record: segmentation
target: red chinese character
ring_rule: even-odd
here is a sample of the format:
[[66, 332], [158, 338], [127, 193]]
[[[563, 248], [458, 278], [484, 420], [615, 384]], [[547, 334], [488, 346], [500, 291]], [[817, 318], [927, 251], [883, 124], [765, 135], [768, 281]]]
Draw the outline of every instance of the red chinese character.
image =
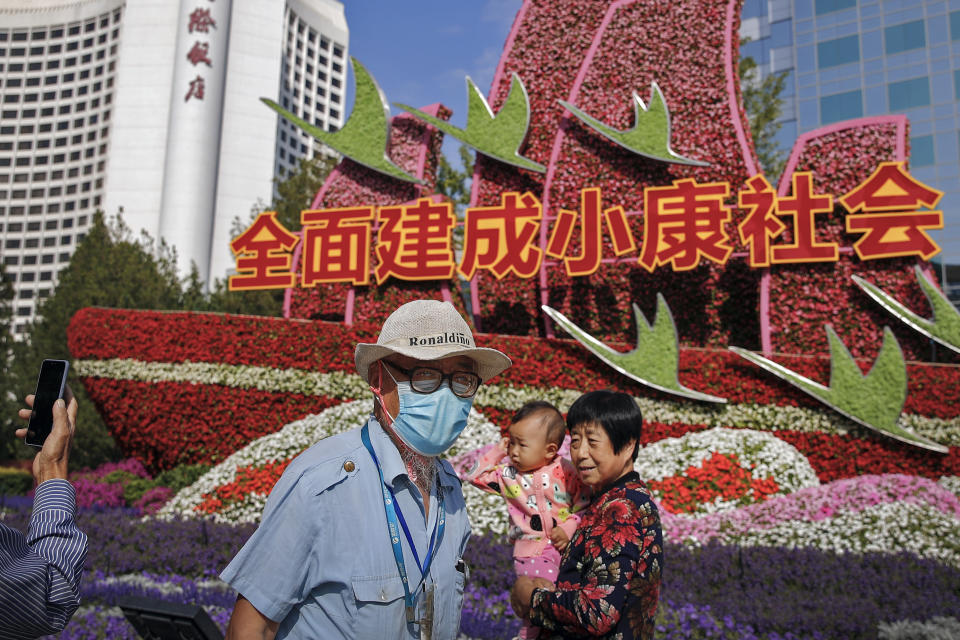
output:
[[465, 221], [462, 258], [457, 270], [466, 279], [471, 279], [477, 269], [490, 269], [499, 280], [511, 271], [519, 277], [528, 278], [536, 274], [542, 259], [542, 251], [532, 244], [538, 231], [542, 214], [541, 203], [530, 193], [509, 192], [501, 194], [501, 204], [497, 206], [467, 208]]
[[766, 267], [770, 265], [771, 240], [787, 228], [777, 217], [777, 202], [776, 193], [763, 175], [755, 175], [747, 181], [749, 191], [741, 191], [738, 195], [739, 207], [750, 211], [737, 228], [741, 241], [750, 247], [749, 262], [751, 267]]
[[815, 217], [816, 213], [828, 213], [833, 211], [833, 195], [813, 195], [812, 172], [795, 172], [792, 177], [792, 197], [779, 198], [777, 215], [792, 217], [793, 240], [792, 244], [772, 246], [771, 262], [777, 264], [786, 263], [829, 262], [838, 260], [838, 244], [833, 242], [824, 243], [816, 241]]
[[203, 101], [205, 85], [204, 78], [198, 75], [194, 80], [190, 81], [190, 85], [187, 94], [185, 95], [184, 102], [188, 101], [192, 97]]
[[376, 280], [379, 285], [390, 276], [405, 280], [422, 280], [445, 279], [452, 277], [455, 267], [450, 233], [456, 222], [450, 202], [434, 204], [429, 198], [422, 198], [412, 205], [381, 207], [378, 212], [377, 219], [380, 225], [376, 250], [378, 264], [375, 269]]
[[[577, 212], [561, 209], [556, 218], [546, 250], [547, 255], [558, 259], [563, 258], [566, 272], [570, 277], [590, 275], [598, 270], [602, 259], [601, 215], [601, 190], [597, 188], [581, 189], [580, 225], [581, 233], [581, 254], [576, 257], [564, 257], [569, 244], [578, 215]], [[635, 241], [627, 223], [625, 213], [620, 205], [603, 210], [603, 216], [606, 221], [615, 254], [619, 256], [635, 250]]]
[[195, 66], [201, 62], [205, 63], [208, 67], [212, 66], [212, 61], [208, 58], [209, 48], [209, 44], [196, 41], [187, 55], [187, 59]]
[[188, 28], [189, 33], [199, 32], [204, 33], [208, 33], [210, 28], [216, 28], [216, 24], [210, 14], [210, 10], [197, 8], [190, 14]]
[[639, 263], [649, 271], [669, 262], [674, 270], [681, 271], [696, 268], [702, 256], [723, 265], [732, 251], [724, 224], [730, 221], [730, 209], [723, 203], [729, 194], [729, 183], [712, 183], [698, 184], [692, 179], [675, 180], [672, 186], [647, 188], [644, 193], [644, 237]]
[[302, 278], [302, 286], [311, 287], [323, 282], [351, 282], [355, 285], [365, 285], [369, 283], [370, 267], [370, 234], [373, 216], [373, 207], [365, 207], [301, 211], [304, 236]]
[[237, 275], [228, 277], [228, 290], [242, 290], [288, 288], [295, 285], [295, 274], [291, 272], [292, 251], [300, 239], [276, 220], [276, 211], [262, 212], [245, 231], [231, 242], [231, 248], [236, 258]]
[[919, 256], [926, 260], [939, 253], [940, 247], [927, 235], [926, 230], [943, 228], [943, 211], [917, 210], [921, 205], [929, 209], [936, 206], [943, 193], [917, 181], [905, 171], [904, 162], [884, 162], [862, 183], [840, 200], [850, 213], [846, 218], [846, 232], [851, 233], [864, 233], [863, 237], [854, 243], [854, 249], [861, 260], [907, 256]]

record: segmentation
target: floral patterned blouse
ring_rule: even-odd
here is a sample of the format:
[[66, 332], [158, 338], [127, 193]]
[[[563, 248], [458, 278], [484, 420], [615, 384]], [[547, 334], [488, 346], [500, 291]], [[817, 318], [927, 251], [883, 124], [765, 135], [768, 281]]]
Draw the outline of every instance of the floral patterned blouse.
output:
[[659, 597], [662, 563], [662, 534], [658, 510], [648, 489], [636, 472], [630, 472], [607, 487], [581, 514], [581, 523], [563, 554], [555, 591], [535, 589], [531, 599], [530, 619], [532, 624], [542, 628], [541, 638], [594, 637], [622, 640], [653, 638], [655, 614]]

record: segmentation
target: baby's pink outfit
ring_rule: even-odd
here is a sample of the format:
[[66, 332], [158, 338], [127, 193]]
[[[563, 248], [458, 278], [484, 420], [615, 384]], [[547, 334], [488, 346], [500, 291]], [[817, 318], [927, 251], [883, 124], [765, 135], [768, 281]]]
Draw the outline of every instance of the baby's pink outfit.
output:
[[[550, 541], [550, 534], [554, 526], [561, 528], [571, 539], [581, 519], [576, 512], [588, 505], [589, 501], [572, 464], [558, 455], [549, 463], [531, 472], [521, 473], [511, 464], [501, 464], [506, 455], [496, 447], [492, 447], [480, 457], [466, 477], [469, 482], [484, 491], [501, 495], [506, 500], [512, 525], [508, 536], [514, 541], [514, 562], [516, 574], [556, 581], [561, 555]], [[536, 638], [540, 629], [525, 623], [519, 638]]]

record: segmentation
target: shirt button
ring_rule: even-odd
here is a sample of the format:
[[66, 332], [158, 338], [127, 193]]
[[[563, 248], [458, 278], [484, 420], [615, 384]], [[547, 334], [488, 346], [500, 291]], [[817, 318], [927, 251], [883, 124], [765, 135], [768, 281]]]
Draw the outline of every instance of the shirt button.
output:
[[353, 461], [349, 460], [346, 460], [343, 465], [343, 469], [347, 472], [353, 472], [355, 468], [355, 465]]
[[380, 597], [381, 601], [386, 601], [387, 597], [386, 593], [383, 591], [380, 592]]

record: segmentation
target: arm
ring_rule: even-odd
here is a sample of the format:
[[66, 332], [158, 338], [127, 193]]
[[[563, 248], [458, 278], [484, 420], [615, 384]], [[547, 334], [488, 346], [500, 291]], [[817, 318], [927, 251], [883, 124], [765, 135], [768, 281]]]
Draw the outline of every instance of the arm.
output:
[[54, 479], [43, 483], [37, 490], [28, 536], [24, 538], [20, 533], [7, 528], [0, 529], [0, 558], [6, 555], [6, 561], [0, 563], [0, 627], [33, 636], [55, 633], [63, 629], [79, 605], [79, 586], [87, 548], [87, 538], [76, 526], [73, 519], [75, 508], [74, 488], [65, 480]]
[[225, 640], [273, 640], [280, 624], [269, 619], [257, 610], [250, 602], [241, 595], [237, 599], [228, 626]]
[[[560, 522], [551, 534], [551, 541], [558, 550], [563, 551], [567, 543], [573, 536], [581, 521], [581, 512], [589, 505], [591, 492], [589, 488], [582, 484], [576, 471], [571, 462], [563, 458], [561, 464], [564, 480], [564, 491], [571, 496], [568, 507], [569, 515], [566, 520]], [[558, 529], [563, 533], [557, 534], [558, 540], [553, 539], [553, 535]]]
[[[592, 523], [583, 540], [583, 546], [574, 550], [582, 556], [576, 561], [582, 568], [572, 581], [561, 575], [555, 592], [539, 589], [533, 590], [530, 599], [530, 619], [532, 624], [568, 635], [601, 636], [616, 629], [622, 615], [627, 615], [632, 625], [635, 618], [632, 611], [635, 607], [649, 607], [651, 599], [644, 594], [637, 595], [638, 586], [644, 585], [647, 593], [652, 595], [653, 609], [658, 596], [662, 558], [662, 540], [657, 512], [648, 496], [639, 492], [629, 492], [632, 496], [609, 500], [602, 507], [599, 521]], [[636, 617], [637, 624], [652, 623], [652, 610], [641, 609]]]
[[[77, 404], [68, 388], [64, 400], [58, 400], [53, 407], [54, 426], [33, 463], [33, 473], [38, 483], [27, 537], [5, 527], [0, 530], [0, 596], [0, 627], [34, 635], [54, 633], [64, 628], [79, 604], [79, 589], [87, 547], [87, 538], [75, 525], [75, 489], [66, 479], [70, 444], [75, 430]], [[29, 418], [30, 410], [24, 409], [19, 412], [21, 418]], [[18, 429], [16, 435], [23, 438], [27, 429]], [[33, 407], [33, 395], [27, 397], [27, 404]]]
[[500, 495], [502, 490], [500, 475], [502, 467], [498, 464], [506, 453], [506, 444], [507, 438], [503, 438], [496, 446], [490, 448], [478, 458], [472, 469], [467, 473], [466, 480], [476, 487], [486, 492]]

